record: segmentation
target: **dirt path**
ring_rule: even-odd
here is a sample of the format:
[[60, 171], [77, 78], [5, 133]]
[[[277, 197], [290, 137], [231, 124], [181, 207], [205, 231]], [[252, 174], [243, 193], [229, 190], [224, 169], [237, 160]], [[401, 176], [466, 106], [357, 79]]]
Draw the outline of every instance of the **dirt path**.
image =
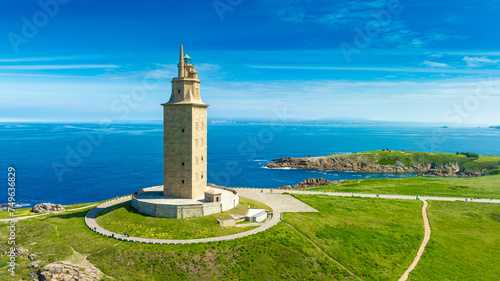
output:
[[430, 239], [431, 231], [429, 222], [426, 211], [428, 203], [424, 200], [423, 199], [424, 204], [422, 210], [423, 219], [424, 221], [425, 233], [423, 241], [413, 262], [400, 278], [399, 281], [406, 281], [408, 278], [410, 273], [417, 265], [424, 251], [427, 244]]
[[284, 221], [282, 221], [293, 229], [303, 237], [311, 243], [321, 252], [327, 257], [335, 263], [337, 264], [344, 269], [354, 277], [359, 280], [362, 281], [362, 279], [361, 279], [355, 275], [348, 269], [336, 260], [334, 259], [320, 248], [319, 246], [301, 232], [287, 222]]
[[111, 277], [106, 275], [98, 268], [93, 264], [87, 260], [87, 255], [84, 255], [78, 252], [72, 247], [70, 247], [73, 252], [73, 255], [66, 260], [74, 264], [77, 264], [85, 268], [88, 268], [93, 270], [97, 272], [97, 273], [100, 279], [104, 276], [105, 276], [111, 279], [115, 279]]

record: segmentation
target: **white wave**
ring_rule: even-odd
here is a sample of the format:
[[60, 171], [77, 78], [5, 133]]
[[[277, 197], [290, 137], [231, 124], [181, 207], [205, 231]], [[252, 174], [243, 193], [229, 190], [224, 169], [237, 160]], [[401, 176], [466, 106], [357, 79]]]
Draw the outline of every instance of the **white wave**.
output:
[[279, 170], [277, 169], [282, 170], [297, 170], [297, 168], [287, 167], [281, 167], [277, 168], [271, 168], [274, 169]]

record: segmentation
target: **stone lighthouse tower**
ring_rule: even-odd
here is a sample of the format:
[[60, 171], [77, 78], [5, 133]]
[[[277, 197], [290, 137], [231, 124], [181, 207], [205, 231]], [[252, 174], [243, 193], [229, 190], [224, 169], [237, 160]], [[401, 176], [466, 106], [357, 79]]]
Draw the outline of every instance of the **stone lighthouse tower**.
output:
[[207, 109], [208, 105], [203, 103], [200, 97], [200, 81], [189, 56], [185, 53], [181, 44], [178, 68], [178, 76], [172, 79], [172, 91], [170, 99], [167, 103], [161, 104], [164, 108], [164, 185], [140, 189], [132, 195], [131, 206], [141, 213], [155, 217], [170, 218], [185, 218], [206, 216], [226, 211], [235, 207], [239, 204], [239, 196], [235, 190], [229, 188], [217, 186], [213, 184], [207, 185]]
[[207, 189], [207, 109], [208, 105], [203, 103], [200, 97], [200, 81], [189, 56], [183, 51], [183, 47], [181, 44], [178, 68], [178, 76], [172, 79], [172, 93], [169, 101], [163, 105], [164, 109], [164, 183], [163, 196], [192, 199], [202, 196]]

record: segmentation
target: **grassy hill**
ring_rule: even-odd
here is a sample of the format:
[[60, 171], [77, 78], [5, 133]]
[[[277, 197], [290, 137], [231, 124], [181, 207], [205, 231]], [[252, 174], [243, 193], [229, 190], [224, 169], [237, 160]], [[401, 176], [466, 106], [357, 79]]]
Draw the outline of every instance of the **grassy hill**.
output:
[[496, 204], [472, 204], [464, 202], [449, 202], [429, 201], [428, 212], [432, 232], [430, 240], [419, 264], [411, 274], [409, 280], [497, 280], [500, 275], [500, 254], [500, 206]]
[[131, 207], [130, 201], [115, 205], [100, 211], [97, 218], [97, 223], [107, 229], [117, 233], [122, 233], [126, 232], [132, 236], [139, 237], [161, 239], [192, 239], [212, 237], [225, 236], [247, 231], [259, 227], [257, 226], [244, 226], [247, 224], [241, 224], [241, 227], [219, 227], [217, 219], [232, 218], [229, 214], [235, 214], [244, 215], [247, 211], [249, 206], [273, 211], [270, 207], [262, 203], [246, 198], [240, 196], [239, 203], [237, 207], [222, 213], [201, 217], [181, 219], [183, 220], [153, 217], [140, 213]]
[[496, 156], [478, 155], [474, 153], [467, 152], [447, 153], [437, 153], [402, 151], [397, 151], [386, 149], [383, 150], [316, 157], [294, 158], [286, 158], [274, 159], [275, 163], [270, 163], [266, 165], [269, 168], [279, 168], [286, 167], [306, 169], [314, 169], [348, 171], [375, 172], [410, 173], [414, 173], [425, 175], [455, 177], [459, 176], [464, 177], [478, 176], [500, 174], [500, 156]]
[[347, 156], [356, 158], [365, 157], [375, 163], [383, 165], [387, 165], [411, 167], [413, 165], [445, 165], [451, 163], [457, 163], [461, 169], [475, 170], [477, 171], [486, 170], [488, 174], [496, 174], [500, 173], [500, 156], [479, 155], [467, 152], [458, 152], [453, 154], [447, 153], [414, 152], [408, 151], [379, 150], [378, 151], [364, 152], [357, 153]]
[[[323, 195], [294, 195], [299, 199], [317, 209], [320, 213], [285, 213], [283, 222], [265, 232], [236, 240], [204, 244], [182, 245], [149, 245], [119, 241], [96, 234], [86, 228], [83, 220], [86, 210], [35, 218], [18, 222], [16, 246], [26, 248], [32, 253], [41, 253], [35, 260], [40, 262], [41, 267], [50, 262], [62, 260], [74, 261], [76, 256], [81, 255], [105, 273], [103, 280], [355, 280], [342, 266], [363, 280], [397, 280], [414, 258], [423, 237], [423, 228], [421, 214], [422, 202], [409, 200], [389, 200], [369, 198], [331, 197]], [[428, 249], [424, 254], [421, 262], [412, 275], [410, 280], [450, 280], [454, 279], [473, 280], [492, 280], [500, 274], [497, 254], [500, 250], [500, 206], [496, 204], [483, 204], [467, 202], [430, 202], [428, 209], [433, 234]], [[5, 268], [8, 258], [4, 255], [0, 255], [0, 262], [4, 270], [0, 270], [0, 280], [33, 280], [27, 275], [37, 269], [26, 267], [31, 262], [25, 253], [17, 259], [17, 276], [11, 276]], [[7, 250], [8, 229], [3, 226], [0, 230], [0, 252]]]

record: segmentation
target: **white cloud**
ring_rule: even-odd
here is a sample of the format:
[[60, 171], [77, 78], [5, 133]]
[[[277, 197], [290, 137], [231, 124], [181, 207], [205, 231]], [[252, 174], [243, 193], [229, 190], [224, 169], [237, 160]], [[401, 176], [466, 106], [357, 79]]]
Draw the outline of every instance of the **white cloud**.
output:
[[[149, 67], [144, 70], [136, 71], [128, 71], [112, 73], [106, 73], [100, 76], [109, 79], [123, 79], [140, 78], [167, 79], [171, 79], [178, 76], [178, 71], [177, 64], [166, 64], [156, 63], [153, 67]], [[200, 73], [205, 74], [208, 72], [217, 72], [222, 68], [218, 65], [206, 63], [195, 64], [195, 69]]]
[[120, 65], [110, 64], [81, 64], [83, 65], [77, 64], [79, 65], [0, 65], [0, 70], [47, 70], [70, 69], [106, 69], [117, 68], [121, 67]]
[[102, 55], [96, 54], [94, 55], [79, 55], [67, 56], [45, 57], [38, 57], [16, 58], [0, 58], [0, 63], [11, 62], [28, 62], [49, 61], [54, 61], [69, 60], [73, 60], [92, 59], [105, 57]]
[[452, 67], [448, 65], [448, 64], [436, 62], [428, 61], [427, 60], [422, 63], [424, 65], [426, 65], [432, 67], [445, 68], [449, 68]]
[[198, 72], [203, 71], [201, 72], [217, 71], [221, 69], [221, 68], [219, 65], [207, 63], [200, 63], [202, 64], [197, 64], [196, 63], [195, 68]]
[[375, 71], [384, 72], [403, 73], [401, 72], [410, 73], [446, 73], [469, 74], [475, 74], [479, 75], [484, 74], [500, 74], [500, 69], [459, 69], [443, 68], [435, 69], [437, 68], [411, 67], [327, 67], [305, 66], [296, 66], [262, 65], [250, 65], [249, 67], [253, 68], [262, 69], [279, 69], [302, 70], [322, 70], [345, 71]]
[[500, 60], [493, 60], [486, 57], [469, 57], [467, 56], [462, 59], [467, 63], [468, 68], [469, 67], [480, 67], [489, 64], [498, 64], [500, 61]]

